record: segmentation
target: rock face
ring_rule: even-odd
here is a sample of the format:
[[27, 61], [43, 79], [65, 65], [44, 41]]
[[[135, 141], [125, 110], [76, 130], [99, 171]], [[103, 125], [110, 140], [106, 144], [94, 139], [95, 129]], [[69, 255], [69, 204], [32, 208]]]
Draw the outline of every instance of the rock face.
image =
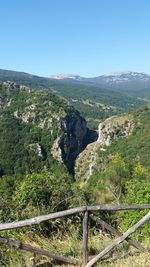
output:
[[8, 89], [6, 90], [18, 89], [23, 90], [21, 89], [27, 90], [30, 88], [24, 85], [20, 85], [14, 82], [10, 81], [5, 81], [7, 82], [3, 82], [3, 86], [6, 88]]
[[109, 146], [114, 140], [119, 138], [121, 137], [125, 137], [131, 134], [133, 130], [134, 126], [134, 124], [131, 118], [129, 115], [127, 116], [116, 116], [109, 118], [104, 121], [104, 123], [100, 123], [98, 129], [98, 138], [97, 142], [102, 146]]
[[98, 136], [97, 132], [90, 130], [86, 127], [86, 122], [84, 118], [82, 117], [78, 111], [74, 110], [74, 108], [70, 107], [67, 111], [67, 115], [61, 123], [61, 129], [63, 133], [60, 139], [59, 145], [61, 149], [62, 157], [62, 159], [67, 168], [70, 173], [74, 174], [74, 164], [75, 160], [79, 154], [83, 151], [88, 144], [93, 142], [97, 140]]
[[99, 124], [98, 131], [98, 137], [97, 141], [93, 143], [88, 145], [84, 151], [77, 157], [75, 167], [76, 179], [78, 179], [82, 177], [82, 181], [87, 181], [97, 167], [97, 150], [100, 149], [101, 151], [105, 151], [110, 144], [114, 141], [119, 138], [123, 138], [128, 136], [133, 133], [134, 126], [134, 122], [132, 116], [133, 115], [128, 114], [127, 115], [119, 116], [114, 116], [105, 120], [105, 121]]

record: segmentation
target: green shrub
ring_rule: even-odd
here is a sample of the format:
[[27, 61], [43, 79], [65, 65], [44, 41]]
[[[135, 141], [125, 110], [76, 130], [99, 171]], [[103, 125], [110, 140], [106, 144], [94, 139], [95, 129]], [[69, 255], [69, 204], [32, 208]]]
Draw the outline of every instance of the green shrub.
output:
[[[133, 179], [133, 180], [128, 181], [126, 185], [126, 193], [124, 197], [124, 204], [149, 204], [150, 202], [150, 179], [144, 180], [138, 180]], [[121, 213], [121, 221], [120, 226], [123, 231], [127, 230], [129, 228], [140, 220], [148, 211], [149, 210], [140, 210], [142, 211], [136, 210], [137, 211], [132, 210], [134, 211], [128, 211]], [[148, 237], [150, 233], [150, 222], [147, 222], [147, 223], [134, 233], [134, 236], [140, 238], [138, 239], [143, 239]]]
[[30, 206], [29, 214], [30, 212], [32, 215], [32, 209], [31, 207], [39, 209], [41, 207], [43, 211], [43, 207], [50, 212], [62, 210], [67, 208], [69, 204], [69, 199], [71, 195], [71, 179], [67, 174], [62, 172], [62, 174], [58, 175], [55, 173], [50, 172], [46, 171], [41, 171], [43, 172], [39, 173], [28, 174], [20, 184], [19, 184], [13, 197], [13, 200], [17, 208], [17, 212], [22, 218], [23, 214], [27, 215], [25, 211], [28, 211], [28, 207]]

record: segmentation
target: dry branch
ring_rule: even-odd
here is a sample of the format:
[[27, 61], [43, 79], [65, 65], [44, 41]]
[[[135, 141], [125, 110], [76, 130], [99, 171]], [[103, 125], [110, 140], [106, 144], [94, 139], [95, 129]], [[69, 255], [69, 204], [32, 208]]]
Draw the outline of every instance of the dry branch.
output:
[[98, 261], [102, 258], [108, 253], [111, 251], [117, 246], [121, 243], [126, 239], [127, 239], [129, 235], [130, 235], [134, 232], [140, 227], [147, 222], [150, 218], [150, 210], [142, 219], [126, 231], [122, 236], [118, 238], [109, 245], [101, 252], [95, 257], [90, 261], [88, 263], [86, 266], [86, 267], [90, 267], [92, 266]]

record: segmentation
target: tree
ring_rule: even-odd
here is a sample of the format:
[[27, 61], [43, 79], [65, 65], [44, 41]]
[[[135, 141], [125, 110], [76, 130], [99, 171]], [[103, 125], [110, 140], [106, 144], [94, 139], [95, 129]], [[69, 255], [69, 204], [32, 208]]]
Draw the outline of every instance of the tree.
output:
[[104, 176], [106, 185], [109, 189], [110, 192], [113, 196], [114, 200], [118, 203], [120, 202], [121, 197], [124, 190], [124, 185], [127, 178], [128, 176], [129, 178], [129, 169], [126, 163], [125, 162], [118, 153], [117, 153], [112, 160], [106, 167], [104, 172]]
[[30, 216], [37, 208], [38, 213], [40, 209], [42, 214], [44, 208], [45, 211], [52, 212], [62, 210], [67, 208], [69, 204], [69, 199], [71, 195], [71, 179], [66, 173], [62, 171], [61, 175], [56, 175], [58, 174], [46, 171], [42, 171], [41, 173], [35, 173], [26, 175], [24, 179], [18, 186], [14, 194], [13, 199], [15, 206], [17, 207], [16, 212], [19, 217]]

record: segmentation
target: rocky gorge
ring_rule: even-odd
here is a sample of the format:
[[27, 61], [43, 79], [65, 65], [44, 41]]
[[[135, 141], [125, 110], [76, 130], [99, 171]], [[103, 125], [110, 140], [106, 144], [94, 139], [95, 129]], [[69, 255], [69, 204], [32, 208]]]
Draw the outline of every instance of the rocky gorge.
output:
[[54, 144], [52, 151], [54, 157], [58, 159], [63, 161], [63, 162], [66, 166], [69, 172], [69, 173], [74, 174], [74, 167], [75, 161], [79, 154], [85, 149], [87, 145], [96, 141], [98, 137], [98, 133], [96, 131], [92, 130], [89, 129], [86, 124], [86, 120], [81, 116], [79, 112], [72, 107], [67, 108], [67, 114], [61, 122], [61, 126], [62, 134], [60, 138], [58, 138]]
[[131, 114], [124, 114], [126, 115], [118, 116], [113, 116], [107, 119], [99, 124], [97, 134], [98, 132], [98, 137], [96, 141], [88, 145], [85, 149], [77, 158], [75, 163], [75, 167], [76, 179], [81, 179], [82, 176], [82, 181], [87, 181], [97, 167], [97, 150], [100, 149], [101, 151], [105, 151], [110, 144], [119, 138], [122, 138], [127, 137], [131, 134], [132, 134], [134, 127], [134, 123], [133, 118]]

